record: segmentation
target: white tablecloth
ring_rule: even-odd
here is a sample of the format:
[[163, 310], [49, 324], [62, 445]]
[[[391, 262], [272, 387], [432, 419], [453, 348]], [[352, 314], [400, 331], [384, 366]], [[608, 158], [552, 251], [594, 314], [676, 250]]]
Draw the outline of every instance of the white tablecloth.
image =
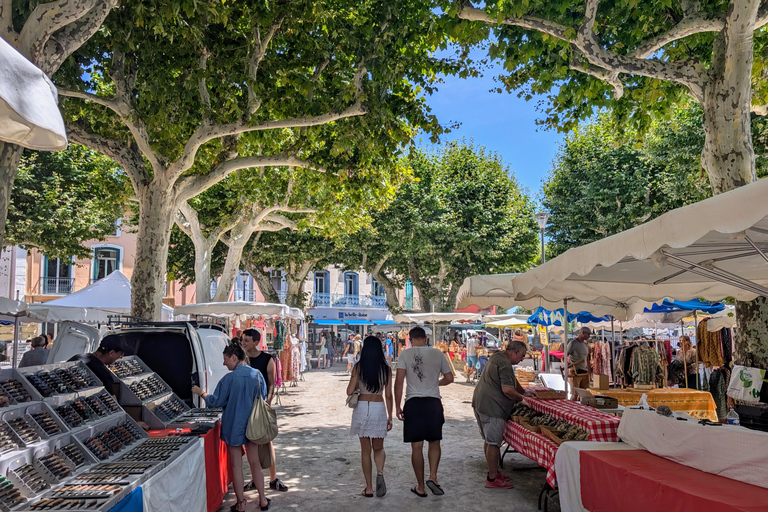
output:
[[684, 465], [709, 473], [722, 476], [768, 489], [768, 433], [751, 430], [742, 427], [726, 425], [712, 426], [705, 426], [693, 421], [682, 421], [662, 416], [652, 411], [633, 409], [626, 409], [620, 423], [618, 435], [627, 444]]
[[588, 512], [582, 507], [580, 476], [580, 452], [584, 450], [591, 451], [626, 450], [634, 450], [636, 449], [622, 442], [588, 442], [565, 442], [560, 445], [555, 458], [555, 473], [557, 477], [560, 503], [562, 512]]
[[144, 512], [174, 511], [185, 512], [207, 512], [206, 480], [204, 456], [204, 440], [199, 438], [190, 442], [194, 444], [159, 473], [142, 484]]

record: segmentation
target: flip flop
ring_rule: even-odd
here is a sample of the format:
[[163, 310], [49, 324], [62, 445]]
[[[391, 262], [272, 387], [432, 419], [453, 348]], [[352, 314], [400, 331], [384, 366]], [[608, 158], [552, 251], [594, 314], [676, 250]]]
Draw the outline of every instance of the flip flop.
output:
[[417, 491], [417, 487], [413, 487], [412, 489], [411, 487], [411, 492], [422, 498], [424, 498], [428, 497], [428, 494], [426, 493], [420, 493]]
[[376, 485], [376, 497], [383, 497], [386, 493], [386, 486], [383, 474], [377, 474]]
[[445, 494], [442, 488], [435, 482], [431, 480], [427, 480], [426, 485], [435, 496], [441, 496]]
[[365, 497], [368, 498], [373, 498], [374, 496], [374, 494], [372, 493], [366, 493], [364, 489], [361, 494]]

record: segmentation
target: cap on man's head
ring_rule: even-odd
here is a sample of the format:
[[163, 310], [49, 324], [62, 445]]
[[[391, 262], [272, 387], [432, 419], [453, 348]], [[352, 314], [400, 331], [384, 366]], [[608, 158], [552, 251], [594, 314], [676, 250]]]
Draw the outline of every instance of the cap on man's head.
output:
[[125, 353], [125, 349], [120, 339], [114, 336], [110, 336], [101, 340], [99, 347], [96, 351], [106, 354], [112, 351], [120, 352]]

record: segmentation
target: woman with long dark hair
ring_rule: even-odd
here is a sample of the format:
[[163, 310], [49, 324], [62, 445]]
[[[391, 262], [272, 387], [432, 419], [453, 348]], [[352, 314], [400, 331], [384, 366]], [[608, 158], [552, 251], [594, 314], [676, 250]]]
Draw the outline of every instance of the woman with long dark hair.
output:
[[234, 512], [244, 512], [246, 503], [243, 489], [244, 481], [242, 458], [242, 448], [245, 447], [254, 481], [259, 494], [259, 510], [268, 510], [271, 502], [265, 495], [264, 478], [258, 454], [258, 446], [247, 439], [245, 434], [253, 403], [258, 398], [265, 398], [267, 394], [266, 383], [261, 373], [247, 364], [244, 350], [235, 339], [223, 351], [224, 365], [231, 371], [218, 382], [214, 393], [207, 393], [197, 386], [192, 386], [192, 392], [204, 399], [207, 407], [224, 407], [221, 422], [221, 438], [227, 446], [233, 477], [233, 485], [237, 501], [230, 509]]
[[374, 336], [367, 336], [364, 341], [359, 360], [352, 369], [351, 379], [347, 389], [347, 396], [359, 391], [358, 404], [352, 415], [351, 434], [359, 437], [362, 455], [362, 465], [366, 486], [362, 493], [366, 497], [374, 497], [372, 474], [372, 451], [377, 471], [375, 495], [382, 498], [387, 492], [383, 473], [385, 461], [384, 439], [392, 426], [393, 394], [392, 371], [385, 358], [380, 339]]

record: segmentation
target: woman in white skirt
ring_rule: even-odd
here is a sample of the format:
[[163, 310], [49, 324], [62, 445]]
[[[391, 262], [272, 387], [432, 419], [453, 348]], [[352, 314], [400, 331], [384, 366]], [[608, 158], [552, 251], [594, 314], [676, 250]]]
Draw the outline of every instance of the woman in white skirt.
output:
[[362, 455], [362, 467], [366, 483], [362, 495], [366, 497], [374, 497], [372, 473], [372, 451], [377, 471], [375, 494], [378, 498], [387, 494], [383, 471], [385, 462], [384, 439], [392, 427], [393, 389], [391, 369], [386, 361], [380, 339], [374, 336], [368, 336], [364, 341], [359, 360], [353, 368], [347, 391], [348, 396], [359, 390], [358, 404], [352, 415], [351, 434], [359, 437]]

